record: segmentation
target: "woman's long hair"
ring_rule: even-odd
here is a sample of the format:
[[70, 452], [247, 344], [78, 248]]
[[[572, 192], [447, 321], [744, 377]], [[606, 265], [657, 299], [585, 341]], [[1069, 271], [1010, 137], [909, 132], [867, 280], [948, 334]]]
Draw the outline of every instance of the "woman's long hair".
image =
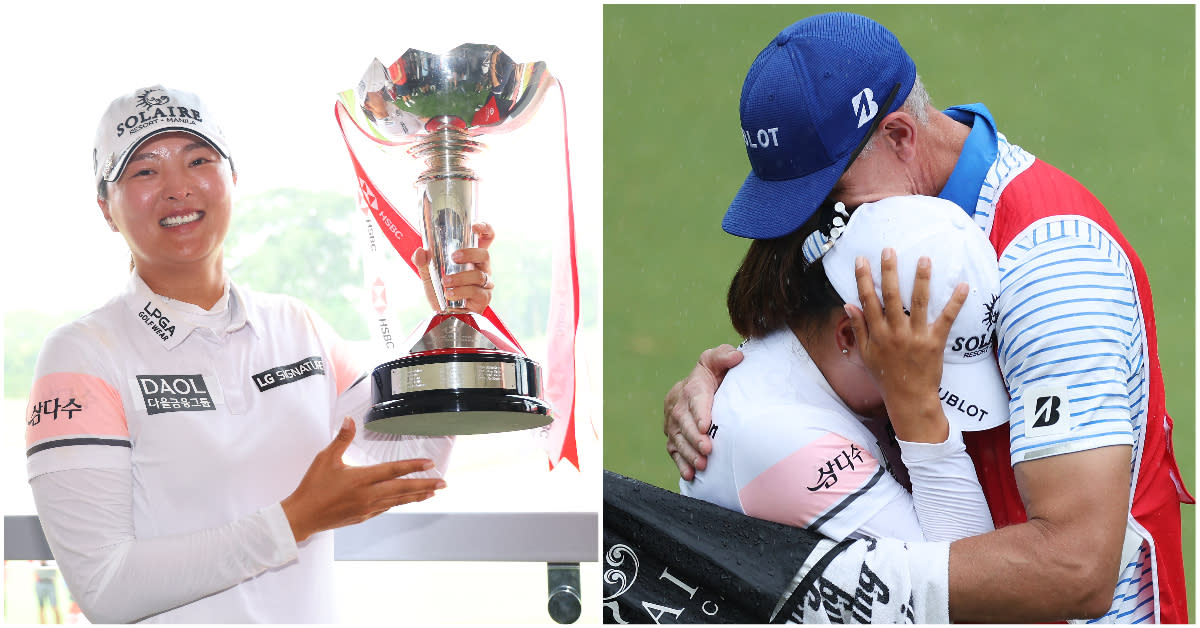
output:
[[828, 233], [834, 205], [827, 202], [805, 223], [795, 231], [777, 238], [753, 241], [731, 281], [727, 295], [727, 307], [734, 329], [745, 338], [761, 337], [786, 326], [806, 334], [818, 331], [831, 309], [842, 306], [844, 302], [827, 279], [821, 258], [809, 263], [801, 250], [807, 237], [818, 229]]

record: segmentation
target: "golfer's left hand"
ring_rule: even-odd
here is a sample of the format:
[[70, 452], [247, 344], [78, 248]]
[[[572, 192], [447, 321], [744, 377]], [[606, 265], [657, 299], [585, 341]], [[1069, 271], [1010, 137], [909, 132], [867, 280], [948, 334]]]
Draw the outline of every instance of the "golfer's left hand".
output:
[[[473, 224], [472, 229], [477, 237], [477, 247], [460, 249], [452, 253], [452, 260], [456, 263], [463, 264], [470, 263], [475, 265], [473, 269], [453, 274], [446, 277], [443, 283], [445, 295], [447, 301], [465, 299], [465, 310], [476, 313], [482, 313], [490, 303], [495, 285], [491, 275], [490, 255], [487, 250], [495, 239], [494, 229], [487, 223]], [[412, 261], [417, 268], [424, 286], [427, 299], [433, 309], [438, 310], [437, 298], [429, 271], [430, 252], [422, 247], [414, 252]]]

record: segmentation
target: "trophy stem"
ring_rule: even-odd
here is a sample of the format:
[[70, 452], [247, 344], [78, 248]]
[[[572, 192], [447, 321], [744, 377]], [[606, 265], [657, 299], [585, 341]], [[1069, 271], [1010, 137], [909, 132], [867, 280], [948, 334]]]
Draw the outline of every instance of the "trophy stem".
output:
[[418, 177], [418, 182], [449, 178], [476, 179], [475, 173], [466, 164], [466, 153], [478, 152], [486, 146], [482, 143], [471, 139], [467, 132], [452, 123], [456, 118], [443, 117], [436, 120], [440, 123], [429, 135], [409, 149], [409, 154], [415, 157], [424, 159], [427, 167]]
[[465, 300], [448, 301], [444, 295], [443, 280], [448, 275], [472, 269], [473, 265], [455, 263], [450, 256], [455, 250], [476, 246], [476, 239], [471, 227], [476, 221], [477, 176], [467, 165], [467, 154], [481, 150], [484, 145], [471, 139], [464, 129], [454, 125], [455, 118], [443, 117], [430, 121], [438, 123], [428, 136], [409, 150], [410, 155], [425, 159], [426, 168], [417, 179], [417, 185], [421, 190], [420, 201], [425, 246], [431, 253], [429, 269], [441, 313], [465, 309]]

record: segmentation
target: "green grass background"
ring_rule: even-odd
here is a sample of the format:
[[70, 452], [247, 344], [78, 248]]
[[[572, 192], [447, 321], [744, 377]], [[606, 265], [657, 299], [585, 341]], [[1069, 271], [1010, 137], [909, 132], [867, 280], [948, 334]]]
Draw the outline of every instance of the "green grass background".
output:
[[[611, 5], [604, 8], [604, 74], [605, 468], [675, 490], [678, 474], [665, 452], [661, 401], [672, 384], [687, 374], [703, 348], [740, 341], [729, 325], [723, 302], [728, 282], [749, 242], [721, 232], [719, 220], [749, 169], [738, 118], [738, 100], [744, 75], [754, 57], [782, 28], [804, 16], [840, 8], [819, 6]], [[937, 107], [983, 101], [1008, 139], [1080, 180], [1104, 202], [1147, 267], [1154, 295], [1168, 410], [1176, 421], [1175, 444], [1184, 477], [1194, 491], [1195, 133], [1195, 7], [1187, 6], [870, 6], [852, 8], [889, 26], [911, 55]], [[1194, 507], [1184, 507], [1184, 548], [1190, 591], [1194, 591]]]

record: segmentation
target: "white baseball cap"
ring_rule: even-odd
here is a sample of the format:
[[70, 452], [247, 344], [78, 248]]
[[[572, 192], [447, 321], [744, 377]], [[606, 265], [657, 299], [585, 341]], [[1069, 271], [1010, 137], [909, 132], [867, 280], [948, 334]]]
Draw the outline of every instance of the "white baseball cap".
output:
[[207, 105], [196, 94], [155, 85], [138, 89], [115, 100], [111, 103], [102, 118], [95, 137], [93, 158], [97, 187], [103, 181], [116, 181], [120, 176], [129, 158], [140, 144], [158, 134], [177, 131], [191, 133], [206, 141], [233, 165], [225, 138]]
[[823, 259], [827, 277], [843, 300], [861, 307], [854, 270], [855, 258], [863, 255], [870, 264], [877, 294], [882, 302], [880, 262], [881, 251], [888, 246], [896, 251], [900, 294], [906, 309], [910, 307], [918, 257], [928, 256], [932, 263], [928, 317], [931, 322], [941, 313], [959, 283], [969, 284], [969, 294], [952, 327], [945, 346], [939, 395], [948, 420], [961, 431], [980, 431], [1007, 422], [1009, 395], [995, 357], [994, 329], [998, 318], [999, 271], [994, 250], [984, 233], [958, 205], [944, 199], [921, 196], [891, 197], [858, 207]]

